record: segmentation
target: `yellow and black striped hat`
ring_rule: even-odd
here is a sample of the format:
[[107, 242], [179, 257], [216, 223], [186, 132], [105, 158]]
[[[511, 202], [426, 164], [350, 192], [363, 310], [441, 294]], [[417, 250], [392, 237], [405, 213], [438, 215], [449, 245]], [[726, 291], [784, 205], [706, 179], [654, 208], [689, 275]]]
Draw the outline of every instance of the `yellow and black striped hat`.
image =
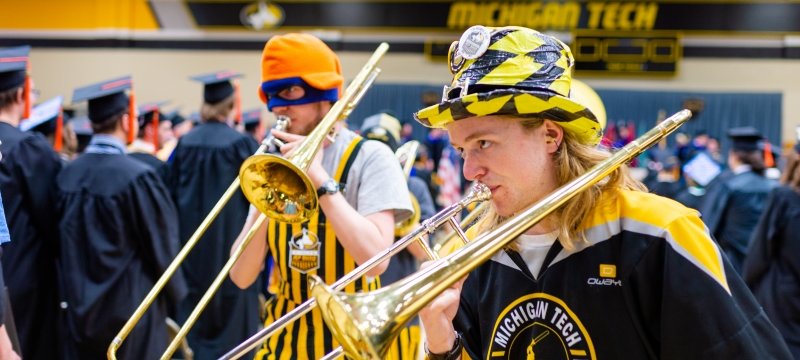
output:
[[454, 75], [451, 85], [444, 87], [442, 102], [423, 109], [414, 114], [416, 120], [428, 127], [442, 128], [450, 122], [470, 117], [493, 115], [543, 116], [559, 122], [562, 127], [576, 135], [581, 142], [593, 145], [599, 143], [602, 136], [602, 126], [592, 110], [569, 98], [574, 60], [569, 47], [557, 39], [528, 28], [512, 26], [495, 28], [477, 25], [466, 30], [459, 40], [451, 45], [449, 55], [450, 70]]

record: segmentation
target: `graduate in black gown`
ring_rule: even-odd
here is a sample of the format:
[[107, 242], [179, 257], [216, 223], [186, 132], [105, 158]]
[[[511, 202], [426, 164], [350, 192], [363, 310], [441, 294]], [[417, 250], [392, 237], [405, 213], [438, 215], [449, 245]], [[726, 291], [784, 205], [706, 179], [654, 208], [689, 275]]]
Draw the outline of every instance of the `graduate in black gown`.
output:
[[794, 153], [788, 154], [786, 163], [781, 180], [781, 185], [773, 190], [767, 200], [764, 211], [752, 236], [750, 248], [743, 267], [743, 278], [773, 323], [781, 333], [795, 359], [800, 359], [800, 235], [800, 171], [800, 144], [797, 144]]
[[63, 96], [57, 96], [35, 106], [32, 110], [29, 118], [22, 120], [19, 126], [19, 130], [34, 132], [38, 133], [45, 137], [53, 149], [62, 159], [64, 163], [71, 160], [77, 148], [77, 140], [71, 128], [68, 124], [69, 116], [62, 109]]
[[681, 191], [676, 195], [675, 200], [690, 208], [699, 209], [706, 192], [706, 187], [721, 175], [722, 170], [717, 162], [705, 151], [698, 153], [682, 167], [683, 172], [686, 182], [686, 188]]
[[[111, 341], [178, 252], [177, 212], [162, 179], [147, 165], [126, 155], [126, 141], [130, 141], [137, 130], [136, 120], [130, 118], [129, 99], [125, 92], [131, 85], [130, 76], [76, 89], [72, 101], [88, 101], [88, 113], [95, 133], [85, 152], [62, 170], [57, 179], [60, 217], [59, 229], [61, 233], [60, 259], [66, 329], [65, 350], [59, 358], [76, 359], [103, 359]], [[165, 323], [167, 299], [175, 304], [186, 295], [185, 281], [179, 272], [168, 284], [164, 296], [151, 306], [116, 354], [121, 359], [155, 359], [166, 349], [168, 337]]]
[[3, 269], [22, 349], [20, 355], [28, 359], [56, 359], [58, 301], [55, 271], [57, 243], [55, 201], [53, 194], [54, 180], [62, 165], [59, 158], [45, 138], [38, 134], [20, 131], [17, 127], [23, 116], [30, 85], [26, 85], [26, 65], [28, 58], [29, 46], [0, 50], [0, 152], [3, 158], [0, 164], [0, 190], [12, 241], [3, 245]]
[[734, 268], [741, 273], [742, 263], [745, 257], [751, 236], [764, 209], [764, 205], [768, 194], [777, 183], [764, 177], [765, 166], [763, 154], [759, 149], [759, 143], [764, 137], [753, 127], [730, 128], [728, 135], [732, 140], [733, 144], [728, 156], [729, 174], [722, 173], [718, 181], [713, 182], [703, 199], [699, 209], [705, 223], [729, 259]]
[[[229, 126], [233, 119], [235, 95], [230, 79], [239, 75], [229, 72], [222, 72], [192, 78], [204, 83], [204, 101], [201, 111], [201, 123], [180, 139], [170, 158], [169, 187], [178, 209], [180, 236], [182, 243], [188, 240], [225, 191], [238, 175], [242, 162], [254, 153], [258, 146], [254, 139], [238, 132]], [[188, 341], [195, 354], [195, 359], [216, 359], [257, 331], [259, 316], [258, 290], [256, 285], [242, 291], [227, 278], [189, 333]], [[236, 239], [248, 215], [249, 203], [239, 191], [231, 199], [188, 256], [183, 265], [189, 289], [189, 295], [178, 307], [178, 322], [183, 323], [199, 301], [229, 257], [231, 246]]]
[[168, 169], [167, 164], [155, 156], [159, 148], [160, 142], [158, 131], [160, 114], [160, 106], [165, 102], [157, 102], [143, 105], [139, 107], [138, 125], [139, 127], [137, 137], [132, 144], [128, 145], [128, 155], [138, 160], [143, 162], [155, 170], [162, 178], [166, 183]]

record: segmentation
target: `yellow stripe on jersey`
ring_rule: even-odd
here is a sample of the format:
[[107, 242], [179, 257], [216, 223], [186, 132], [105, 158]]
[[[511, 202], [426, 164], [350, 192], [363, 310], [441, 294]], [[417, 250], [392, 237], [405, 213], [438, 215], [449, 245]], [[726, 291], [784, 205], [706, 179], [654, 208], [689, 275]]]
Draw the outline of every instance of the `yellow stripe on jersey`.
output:
[[[358, 137], [351, 142], [344, 152], [342, 158], [344, 160], [339, 162], [338, 167], [335, 174], [335, 179], [341, 179], [343, 174], [344, 169], [347, 163], [347, 159], [349, 159], [360, 138]], [[345, 252], [343, 265], [345, 274], [351, 272], [355, 267], [355, 262], [351, 255], [347, 252]], [[356, 291], [356, 283], [355, 281], [346, 285], [344, 290], [347, 292], [352, 293]]]
[[668, 241], [672, 244], [678, 246], [687, 252], [688, 256], [681, 251], [677, 251], [696, 265], [713, 278], [730, 294], [730, 290], [723, 264], [722, 256], [718, 248], [708, 234], [708, 230], [700, 218], [696, 216], [684, 217], [670, 224], [668, 229], [669, 233]]
[[[331, 258], [335, 259], [337, 246], [335, 233], [332, 231], [326, 231], [325, 236], [325, 244], [324, 242], [325, 251], [323, 255], [326, 260]], [[325, 280], [327, 284], [332, 284], [337, 280], [336, 273], [336, 261], [325, 261]]]
[[[664, 238], [677, 253], [711, 277], [730, 293], [721, 253], [706, 229], [695, 210], [688, 208], [675, 201], [640, 191], [616, 191], [613, 196], [606, 195], [587, 223], [587, 236], [592, 244], [606, 240], [624, 230]], [[624, 213], [624, 218], [620, 217]]]
[[[296, 345], [295, 340], [293, 336], [295, 325], [296, 327], [299, 321], [295, 321], [290, 323], [284, 328], [285, 334], [283, 338], [283, 345], [282, 350], [280, 353], [280, 360], [286, 360], [302, 358], [308, 358], [305, 353], [305, 349], [301, 349]], [[286, 313], [294, 310], [295, 306], [293, 302], [287, 300], [287, 306]], [[296, 350], [297, 352], [296, 356], [294, 356]]]

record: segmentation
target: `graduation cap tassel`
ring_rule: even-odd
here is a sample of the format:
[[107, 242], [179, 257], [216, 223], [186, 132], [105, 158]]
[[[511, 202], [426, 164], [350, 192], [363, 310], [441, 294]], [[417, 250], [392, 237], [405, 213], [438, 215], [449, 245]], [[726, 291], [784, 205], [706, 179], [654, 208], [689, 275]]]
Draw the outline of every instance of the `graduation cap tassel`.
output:
[[764, 155], [765, 165], [767, 168], [771, 168], [775, 166], [775, 163], [773, 155], [771, 149], [771, 145], [769, 141], [765, 141], [764, 146]]
[[63, 145], [63, 108], [60, 108], [56, 121], [56, 125], [54, 143], [54, 150], [57, 152], [61, 152]]
[[131, 87], [129, 99], [129, 129], [127, 141], [128, 144], [132, 144], [134, 141], [134, 134], [135, 130], [138, 126], [138, 122], [135, 113], [135, 94], [133, 90], [132, 85]]
[[159, 150], [159, 122], [160, 112], [157, 107], [153, 112], [153, 116], [151, 126], [151, 130], [152, 135], [151, 142], [153, 144], [155, 152]]
[[[24, 82], [24, 91], [23, 89], [24, 103], [23, 118], [27, 120], [30, 116], [32, 107], [32, 101], [31, 97], [32, 89], [32, 80], [30, 76], [26, 74]], [[28, 69], [30, 69], [30, 63], [28, 63]]]
[[237, 125], [241, 124], [242, 122], [242, 110], [241, 103], [240, 88], [238, 80], [234, 80], [233, 83], [235, 95], [235, 121]]

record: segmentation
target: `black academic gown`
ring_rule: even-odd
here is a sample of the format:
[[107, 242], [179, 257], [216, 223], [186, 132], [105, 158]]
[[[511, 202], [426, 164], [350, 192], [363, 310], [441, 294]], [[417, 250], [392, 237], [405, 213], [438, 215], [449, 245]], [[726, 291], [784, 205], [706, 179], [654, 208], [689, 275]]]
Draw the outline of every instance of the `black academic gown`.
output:
[[168, 180], [168, 165], [163, 161], [162, 161], [155, 156], [151, 154], [140, 152], [131, 152], [127, 155], [148, 165], [150, 167], [155, 170], [157, 174], [161, 177], [165, 184]]
[[[85, 153], [64, 168], [58, 177], [61, 242], [60, 260], [61, 268], [60, 276], [64, 290], [63, 300], [67, 305], [65, 312], [67, 338], [64, 353], [57, 358], [75, 359], [105, 359], [108, 345], [176, 255], [178, 249], [177, 214], [168, 192], [159, 176], [146, 165], [123, 154]], [[186, 294], [186, 284], [179, 272], [168, 284], [163, 295], [147, 311], [117, 353], [119, 359], [157, 359], [166, 348], [168, 341], [165, 323], [166, 313], [166, 301], [177, 302]]]
[[[180, 238], [185, 244], [237, 176], [242, 162], [254, 153], [259, 145], [250, 137], [239, 133], [223, 123], [209, 122], [196, 127], [180, 139], [169, 161], [170, 190], [178, 208]], [[257, 285], [242, 291], [227, 278], [189, 333], [188, 340], [197, 360], [218, 358], [257, 331], [259, 324], [259, 306]], [[188, 256], [183, 266], [189, 287], [189, 295], [178, 308], [178, 319], [182, 324], [194, 308], [228, 259], [231, 247], [242, 229], [248, 213], [249, 203], [238, 191], [227, 204]]]
[[682, 190], [675, 196], [675, 200], [683, 204], [684, 206], [695, 209], [699, 209], [706, 191], [704, 188], [693, 187], [689, 187]]
[[800, 359], [800, 234], [800, 194], [784, 186], [773, 189], [766, 203], [765, 210], [753, 234], [750, 248], [743, 267], [743, 278], [773, 323], [781, 333], [795, 359]]
[[759, 218], [764, 209], [764, 204], [767, 196], [776, 183], [751, 171], [746, 171], [723, 179], [708, 190], [703, 200], [700, 210], [704, 222], [731, 262], [732, 266], [740, 273], [751, 235], [757, 224]]
[[24, 359], [51, 359], [56, 357], [58, 303], [55, 270], [57, 247], [55, 200], [53, 189], [53, 181], [62, 166], [61, 160], [44, 138], [37, 134], [22, 132], [9, 124], [0, 122], [0, 151], [3, 157], [0, 163], [0, 190], [10, 232], [11, 242], [3, 245], [4, 250], [2, 263]]
[[683, 186], [680, 182], [674, 181], [657, 181], [651, 186], [653, 187], [648, 187], [652, 193], [665, 197], [672, 199], [675, 199], [680, 192], [683, 188]]

